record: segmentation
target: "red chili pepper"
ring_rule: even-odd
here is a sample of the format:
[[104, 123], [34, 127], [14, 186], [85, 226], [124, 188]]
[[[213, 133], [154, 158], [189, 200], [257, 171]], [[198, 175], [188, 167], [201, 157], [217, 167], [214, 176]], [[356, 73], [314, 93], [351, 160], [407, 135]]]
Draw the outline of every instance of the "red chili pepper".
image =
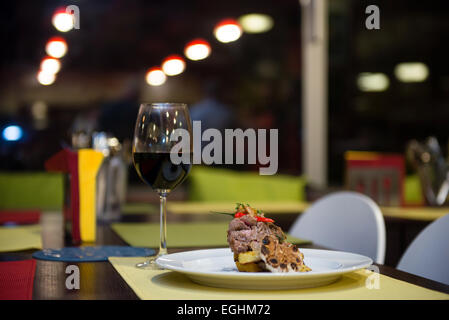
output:
[[[274, 220], [272, 219], [260, 216], [256, 216], [256, 220], [258, 221], [265, 222], [274, 222]], [[233, 216], [236, 218], [240, 218], [248, 214], [245, 212], [238, 212]]]
[[243, 212], [237, 212], [234, 217], [236, 218], [240, 218], [245, 215], [247, 214]]
[[268, 222], [274, 222], [274, 220], [269, 218], [258, 216], [256, 216], [257, 221]]

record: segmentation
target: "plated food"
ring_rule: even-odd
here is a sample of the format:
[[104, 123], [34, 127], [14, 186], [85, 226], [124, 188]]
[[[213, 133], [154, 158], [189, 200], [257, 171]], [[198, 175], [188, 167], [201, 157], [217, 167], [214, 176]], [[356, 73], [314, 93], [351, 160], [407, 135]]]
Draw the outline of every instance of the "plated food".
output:
[[274, 290], [308, 288], [326, 285], [336, 281], [343, 275], [368, 267], [373, 261], [367, 257], [353, 253], [319, 249], [302, 249], [308, 265], [314, 270], [307, 272], [239, 272], [235, 266], [234, 255], [230, 248], [214, 248], [179, 252], [161, 256], [156, 261], [157, 265], [165, 269], [172, 270], [186, 276], [194, 282], [203, 285], [215, 287], [238, 289]]
[[280, 227], [276, 225], [272, 219], [265, 217], [263, 212], [252, 208], [249, 204], [237, 203], [233, 220], [230, 222], [227, 234], [227, 241], [234, 255], [234, 261], [239, 271], [244, 272], [271, 272], [276, 273], [299, 272], [307, 272], [312, 270], [304, 264], [304, 256], [295, 245], [286, 241], [286, 236]]
[[317, 249], [299, 249], [294, 245], [288, 242], [283, 231], [272, 219], [265, 217], [264, 213], [253, 208], [249, 205], [238, 203], [235, 212], [223, 213], [232, 216], [227, 232], [228, 248], [216, 248], [187, 251], [168, 254], [157, 258], [156, 263], [161, 268], [171, 270], [184, 275], [197, 284], [220, 288], [268, 290], [294, 289], [316, 287], [330, 284], [338, 280], [341, 276], [367, 267], [373, 263], [372, 259], [354, 253]]

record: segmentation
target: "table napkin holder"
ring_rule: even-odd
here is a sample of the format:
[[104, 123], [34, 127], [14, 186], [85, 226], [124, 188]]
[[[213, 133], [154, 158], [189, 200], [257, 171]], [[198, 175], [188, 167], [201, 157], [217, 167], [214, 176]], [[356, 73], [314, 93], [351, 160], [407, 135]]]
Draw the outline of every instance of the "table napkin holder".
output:
[[60, 172], [65, 173], [65, 183], [63, 212], [64, 216], [64, 227], [65, 233], [69, 240], [73, 244], [78, 244], [82, 242], [95, 242], [96, 238], [96, 201], [97, 195], [96, 180], [97, 174], [103, 160], [103, 153], [90, 149], [86, 149], [72, 150], [68, 148], [64, 148], [46, 161], [45, 166], [46, 170], [52, 172]]

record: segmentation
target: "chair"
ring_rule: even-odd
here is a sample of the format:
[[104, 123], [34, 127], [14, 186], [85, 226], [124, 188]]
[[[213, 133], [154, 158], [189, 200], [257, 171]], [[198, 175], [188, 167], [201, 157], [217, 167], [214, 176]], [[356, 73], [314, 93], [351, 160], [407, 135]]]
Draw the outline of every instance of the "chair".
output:
[[385, 258], [386, 236], [384, 219], [379, 207], [376, 203], [367, 196], [354, 192], [348, 192], [337, 192], [324, 197], [316, 202], [303, 213], [297, 219], [289, 231], [292, 236], [308, 239], [319, 245], [333, 249], [347, 251], [362, 254], [370, 257], [377, 263], [383, 264]]
[[214, 168], [203, 166], [195, 166], [191, 171], [189, 178], [189, 200], [193, 201], [210, 202], [218, 201], [239, 202], [265, 201], [269, 202], [296, 201], [305, 201], [305, 188], [306, 182], [303, 177], [284, 175], [262, 176], [255, 172], [237, 171], [228, 169]]
[[409, 246], [398, 263], [397, 269], [404, 271], [449, 285], [449, 252], [448, 248], [449, 242], [449, 213], [433, 222], [424, 229], [418, 235]]
[[64, 180], [61, 174], [42, 172], [0, 172], [0, 209], [28, 209], [51, 210], [61, 210], [64, 196], [63, 192]]

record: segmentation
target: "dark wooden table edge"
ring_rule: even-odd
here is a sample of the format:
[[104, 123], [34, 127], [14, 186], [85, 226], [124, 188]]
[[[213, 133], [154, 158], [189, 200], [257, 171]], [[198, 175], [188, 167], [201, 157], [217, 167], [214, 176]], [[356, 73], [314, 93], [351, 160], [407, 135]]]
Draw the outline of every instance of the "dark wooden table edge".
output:
[[[391, 267], [378, 264], [373, 264], [379, 269], [379, 273], [387, 276], [432, 290], [449, 294], [449, 285], [438, 282], [399, 270]], [[140, 299], [128, 284], [121, 276], [109, 261], [105, 262], [84, 262], [78, 264], [97, 264], [104, 265], [104, 268], [109, 269], [114, 274], [116, 279], [122, 283], [118, 285], [126, 289], [124, 295], [119, 296], [114, 295], [110, 297], [103, 293], [93, 299], [105, 300], [106, 297], [109, 300]], [[31, 259], [31, 256], [34, 251], [30, 250], [18, 252], [0, 253], [0, 261], [16, 260]], [[123, 245], [127, 245], [107, 224], [101, 227], [103, 232], [111, 243], [106, 244]], [[37, 260], [36, 272], [36, 276], [33, 291], [33, 300], [38, 300], [42, 299], [40, 294], [38, 294], [38, 283], [36, 280], [40, 280], [38, 277], [40, 268], [43, 260]], [[182, 248], [169, 248], [169, 253], [193, 250], [198, 250], [211, 248], [213, 247], [184, 247]], [[306, 244], [299, 247], [328, 250], [330, 249], [311, 244]], [[44, 261], [47, 263], [66, 265], [69, 263], [64, 262], [48, 261]], [[61, 300], [72, 299], [76, 297], [66, 296], [59, 299]]]

